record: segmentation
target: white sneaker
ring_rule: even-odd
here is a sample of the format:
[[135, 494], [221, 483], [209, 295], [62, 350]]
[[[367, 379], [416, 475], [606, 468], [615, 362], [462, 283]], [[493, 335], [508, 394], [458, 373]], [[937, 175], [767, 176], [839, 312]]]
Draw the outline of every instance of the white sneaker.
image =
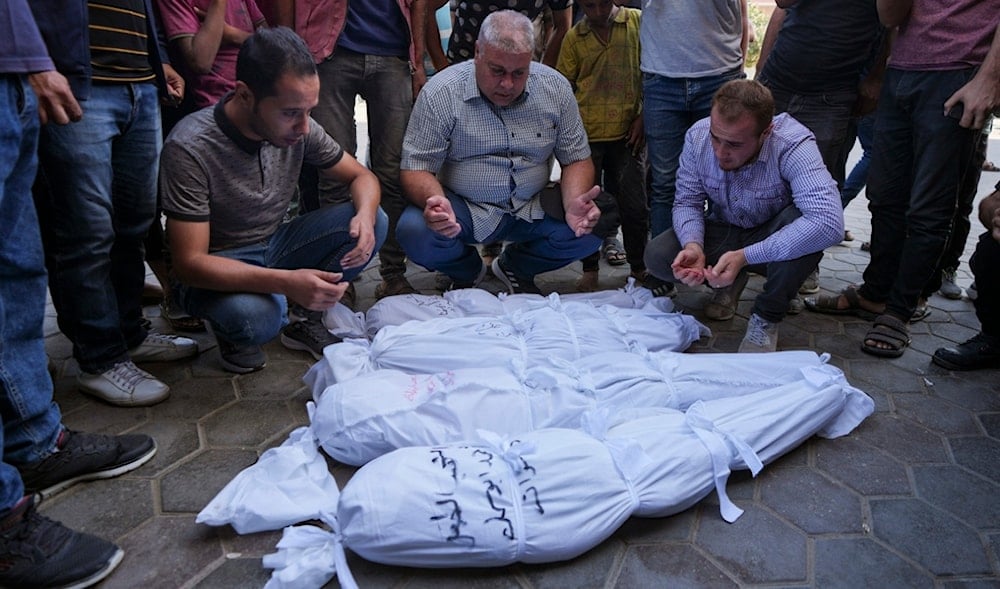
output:
[[115, 405], [124, 406], [147, 406], [161, 402], [169, 396], [169, 387], [144, 370], [140, 369], [130, 360], [124, 360], [101, 374], [94, 374], [83, 372], [78, 376], [78, 385], [81, 391]]
[[752, 314], [747, 329], [746, 333], [738, 349], [738, 353], [759, 353], [772, 352], [776, 351], [779, 324], [768, 322], [756, 314]]
[[130, 359], [134, 362], [162, 362], [179, 360], [196, 356], [199, 352], [197, 342], [189, 338], [178, 336], [161, 334], [153, 332], [149, 332], [145, 340], [137, 346], [129, 350]]

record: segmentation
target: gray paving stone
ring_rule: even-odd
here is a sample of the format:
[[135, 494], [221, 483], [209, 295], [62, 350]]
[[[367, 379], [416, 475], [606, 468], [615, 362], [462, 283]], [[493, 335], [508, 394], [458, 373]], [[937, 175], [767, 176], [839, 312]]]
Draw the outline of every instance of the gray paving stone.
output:
[[616, 569], [617, 562], [621, 560], [626, 550], [625, 544], [610, 539], [587, 553], [570, 561], [556, 563], [533, 565], [521, 565], [521, 570], [533, 589], [560, 589], [570, 587], [581, 589], [601, 589], [610, 585], [610, 576]]
[[143, 424], [136, 430], [152, 437], [155, 441], [157, 446], [156, 455], [137, 472], [144, 475], [152, 475], [163, 471], [199, 449], [199, 441], [196, 423], [166, 419], [154, 419]]
[[220, 410], [204, 420], [201, 424], [210, 447], [256, 447], [272, 439], [287, 429], [292, 417], [286, 403], [278, 401], [255, 401], [243, 400]]
[[[237, 384], [238, 395], [241, 399], [260, 400], [287, 400], [294, 397], [305, 385], [302, 380], [303, 374], [312, 366], [313, 362], [288, 361], [276, 364], [269, 369], [245, 375], [238, 379]], [[312, 361], [312, 356], [306, 355]]]
[[[852, 376], [861, 383], [870, 383], [888, 392], [897, 393], [923, 392], [923, 383], [920, 377], [894, 364], [895, 361], [874, 360], [862, 361], [852, 362]], [[865, 389], [865, 384], [858, 384], [859, 388]], [[863, 338], [859, 337], [857, 341], [859, 345]]]
[[943, 582], [941, 585], [942, 589], [996, 589], [1000, 588], [1000, 581], [989, 578], [968, 578], [966, 579], [959, 579]]
[[77, 408], [72, 413], [63, 413], [63, 424], [70, 429], [92, 433], [113, 434], [120, 434], [140, 427], [147, 422], [148, 414], [145, 408], [128, 408], [116, 407], [96, 401]]
[[408, 589], [521, 589], [522, 586], [514, 576], [515, 568], [479, 569], [460, 568], [435, 570], [416, 570], [404, 586]]
[[737, 587], [739, 585], [703, 555], [689, 545], [683, 544], [673, 545], [667, 544], [659, 546], [630, 546], [626, 553], [620, 573], [614, 587], [624, 589], [652, 587], [668, 587], [682, 589]]
[[833, 483], [813, 469], [802, 467], [783, 468], [772, 470], [765, 470], [760, 479], [761, 502], [808, 534], [849, 533], [862, 531], [862, 506], [858, 496], [844, 487]]
[[820, 538], [815, 541], [815, 586], [827, 589], [855, 589], [863, 587], [881, 587], [888, 586], [912, 588], [933, 587], [934, 583], [932, 577], [871, 539], [863, 537], [847, 538]]
[[158, 418], [187, 420], [192, 422], [236, 400], [236, 395], [232, 378], [189, 378], [189, 379], [171, 386], [171, 394], [167, 401], [152, 408]]
[[944, 438], [910, 420], [893, 415], [875, 414], [869, 418], [851, 435], [878, 448], [900, 460], [909, 463], [944, 462], [949, 459], [945, 451]]
[[1000, 501], [997, 501], [997, 486], [984, 479], [961, 468], [949, 465], [913, 466], [914, 483], [918, 496], [940, 509], [952, 513], [969, 525], [981, 529], [1000, 528]]
[[948, 374], [932, 377], [931, 393], [941, 398], [972, 411], [978, 412], [989, 411], [1000, 411], [1000, 395], [996, 394], [996, 391], [986, 387], [971, 384], [965, 379]]
[[204, 525], [206, 529], [214, 530], [221, 543], [227, 558], [258, 558], [276, 552], [276, 546], [282, 535], [282, 530], [269, 531], [247, 534], [237, 534], [230, 525], [214, 528]]
[[939, 398], [922, 394], [893, 394], [892, 399], [898, 413], [909, 418], [933, 431], [946, 435], [964, 435], [980, 433], [978, 426], [971, 412]]
[[238, 472], [257, 461], [257, 452], [246, 450], [208, 450], [199, 454], [189, 461], [182, 464], [162, 477], [160, 487], [162, 508], [164, 512], [198, 513]]
[[975, 531], [952, 517], [917, 499], [872, 500], [871, 505], [874, 534], [892, 547], [917, 562], [936, 575], [955, 575], [986, 574], [992, 571], [978, 535]]
[[[41, 513], [76, 530], [93, 534], [103, 538], [114, 540], [123, 536], [155, 515], [152, 484], [150, 480], [130, 477], [120, 477], [116, 479], [77, 485], [70, 490], [42, 502], [39, 508]], [[86, 505], [87, 509], [81, 509], [80, 505]]]
[[699, 509], [695, 507], [675, 515], [664, 518], [631, 518], [616, 532], [615, 537], [620, 539], [627, 544], [639, 544], [672, 541], [692, 540]]
[[987, 413], [978, 415], [978, 418], [987, 435], [1000, 440], [1000, 413]]
[[794, 583], [806, 581], [806, 536], [758, 506], [744, 504], [745, 513], [736, 522], [729, 524], [720, 517], [703, 517], [694, 542], [744, 583]]
[[816, 466], [836, 479], [865, 495], [888, 495], [911, 494], [912, 488], [905, 467], [900, 462], [878, 449], [858, 439], [852, 437], [833, 440], [820, 440], [815, 443]]
[[1000, 484], [1000, 441], [977, 436], [964, 438], [950, 438], [949, 442], [956, 462], [969, 469]]
[[219, 567], [214, 570], [194, 586], [200, 589], [229, 589], [237, 587], [263, 587], [270, 577], [270, 570], [263, 568], [260, 559], [250, 558], [226, 558]]
[[120, 545], [125, 551], [125, 558], [117, 570], [101, 585], [102, 589], [132, 589], [139, 587], [146, 589], [175, 589], [222, 557], [221, 547], [213, 531], [195, 523], [191, 516], [164, 517], [160, 516], [139, 527], [120, 540]]

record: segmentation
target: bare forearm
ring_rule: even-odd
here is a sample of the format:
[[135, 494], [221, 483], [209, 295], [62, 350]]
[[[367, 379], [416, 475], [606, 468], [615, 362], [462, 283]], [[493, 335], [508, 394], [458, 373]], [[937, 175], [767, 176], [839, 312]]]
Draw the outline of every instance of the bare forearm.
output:
[[562, 166], [560, 182], [561, 195], [565, 208], [569, 208], [569, 201], [585, 193], [593, 187], [595, 182], [595, 172], [592, 159], [588, 158]]
[[186, 42], [183, 38], [179, 40], [181, 44], [181, 52], [188, 66], [196, 73], [203, 74], [210, 72], [220, 46], [222, 42], [225, 29], [225, 1], [213, 0], [209, 5], [203, 21], [197, 33]]
[[405, 195], [409, 202], [421, 209], [425, 207], [427, 199], [436, 195], [444, 195], [443, 188], [434, 175], [430, 172], [418, 170], [401, 170], [400, 175], [401, 184]]
[[781, 8], [775, 8], [772, 14], [765, 31], [764, 38], [761, 43], [761, 47], [760, 54], [756, 68], [757, 73], [762, 72], [785, 18], [786, 11]]
[[559, 54], [564, 36], [571, 26], [572, 22], [572, 16], [570, 8], [562, 10], [553, 11], [553, 26], [552, 31], [546, 45], [544, 54], [542, 59], [542, 63], [550, 67], [555, 68], [558, 61]]

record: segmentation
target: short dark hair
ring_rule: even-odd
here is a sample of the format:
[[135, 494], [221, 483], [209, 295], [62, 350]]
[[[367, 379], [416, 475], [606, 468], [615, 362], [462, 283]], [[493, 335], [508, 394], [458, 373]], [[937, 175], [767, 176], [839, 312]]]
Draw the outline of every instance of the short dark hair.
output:
[[275, 82], [286, 73], [304, 77], [318, 74], [311, 54], [304, 42], [295, 32], [286, 27], [261, 28], [245, 40], [239, 51], [236, 67], [236, 79], [246, 84], [257, 101], [276, 94]]
[[770, 90], [755, 80], [739, 79], [730, 81], [721, 86], [712, 99], [712, 108], [717, 111], [720, 116], [729, 121], [737, 119], [744, 114], [749, 114], [757, 121], [758, 133], [762, 133], [771, 123], [774, 115], [774, 100]]

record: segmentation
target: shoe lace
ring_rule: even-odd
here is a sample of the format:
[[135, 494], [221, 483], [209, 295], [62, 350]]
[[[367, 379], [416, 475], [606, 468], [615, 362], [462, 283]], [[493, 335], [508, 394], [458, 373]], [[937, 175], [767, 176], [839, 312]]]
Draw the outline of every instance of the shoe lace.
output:
[[946, 269], [942, 271], [942, 281], [948, 283], [954, 283], [956, 276], [956, 271], [951, 269]]
[[139, 368], [131, 361], [124, 361], [115, 365], [108, 375], [108, 378], [125, 390], [133, 390], [140, 382], [148, 377], [147, 373]]
[[749, 328], [745, 336], [746, 340], [756, 346], [766, 346], [770, 345], [770, 335], [768, 331], [769, 324], [764, 320], [753, 314], [750, 320]]
[[179, 338], [179, 336], [174, 335], [162, 334], [154, 332], [149, 332], [144, 343], [167, 345], [172, 345], [176, 343]]
[[320, 321], [310, 320], [297, 322], [295, 329], [301, 332], [307, 338], [311, 341], [323, 343], [328, 342], [332, 337], [330, 333]]

